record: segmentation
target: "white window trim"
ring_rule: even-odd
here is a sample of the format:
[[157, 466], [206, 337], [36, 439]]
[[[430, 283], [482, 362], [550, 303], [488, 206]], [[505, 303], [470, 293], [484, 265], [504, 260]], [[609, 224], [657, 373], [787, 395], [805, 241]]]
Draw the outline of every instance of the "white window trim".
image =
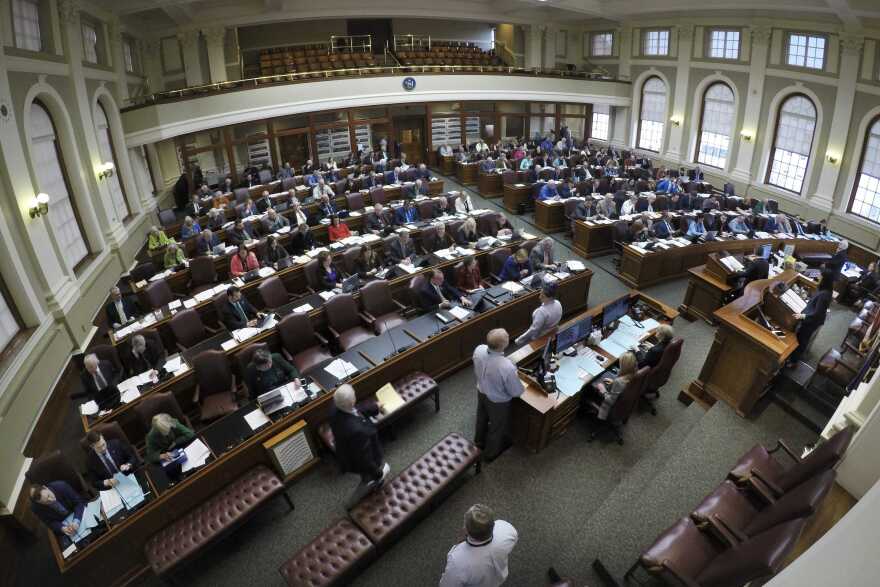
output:
[[[784, 66], [808, 71], [819, 72], [827, 71], [830, 41], [828, 35], [822, 33], [793, 30], [786, 31], [784, 42], [784, 52], [782, 62]], [[809, 50], [809, 42], [811, 38], [820, 38], [824, 40], [824, 45], [822, 59], [822, 66], [817, 68], [806, 65], [807, 59], [806, 52], [804, 59], [804, 65], [793, 64], [789, 63], [791, 36], [803, 36], [807, 38], [807, 44], [805, 51]]]

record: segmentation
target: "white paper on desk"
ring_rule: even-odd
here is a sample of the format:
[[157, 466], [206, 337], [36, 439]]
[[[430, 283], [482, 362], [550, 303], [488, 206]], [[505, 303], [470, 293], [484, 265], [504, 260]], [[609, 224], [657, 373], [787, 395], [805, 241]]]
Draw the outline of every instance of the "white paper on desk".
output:
[[121, 339], [126, 337], [131, 331], [131, 327], [130, 326], [126, 326], [121, 328], [116, 331], [115, 331], [114, 335], [117, 339]]
[[568, 279], [566, 278], [570, 277], [570, 273], [564, 272], [555, 272], [553, 275], [558, 278], [557, 279], [561, 280]]
[[143, 328], [153, 324], [157, 321], [156, 314], [150, 313], [141, 320], [139, 324], [141, 328]]
[[307, 303], [303, 305], [296, 308], [294, 308], [293, 312], [296, 313], [305, 313], [310, 311], [314, 309], [310, 304]]
[[470, 248], [456, 247], [455, 248], [456, 252], [460, 255], [470, 256], [476, 254], [476, 250]]
[[567, 268], [571, 271], [582, 271], [586, 269], [585, 265], [581, 261], [575, 260], [568, 260], [566, 263]]
[[126, 389], [125, 391], [121, 391], [120, 400], [123, 403], [130, 403], [140, 397], [140, 392], [135, 386], [134, 388]]
[[172, 372], [178, 369], [183, 363], [181, 355], [177, 353], [168, 358], [166, 362], [163, 367], [167, 372]]
[[237, 346], [238, 342], [233, 338], [221, 343], [221, 346], [222, 350], [227, 351]]
[[173, 372], [173, 376], [177, 377], [178, 376], [185, 374], [190, 368], [188, 365], [184, 364], [182, 366]]
[[346, 247], [345, 246], [342, 242], [334, 242], [329, 245], [330, 249], [333, 251], [337, 251], [342, 249]]
[[213, 289], [208, 290], [197, 293], [194, 297], [197, 302], [203, 302], [208, 300], [212, 298], [214, 294]]
[[365, 243], [377, 242], [377, 241], [381, 240], [381, 237], [377, 235], [370, 233], [362, 236], [362, 241]]
[[507, 281], [500, 286], [514, 294], [521, 292], [525, 289], [522, 285], [516, 282], [512, 281]]
[[291, 228], [289, 225], [288, 226], [284, 226], [277, 230], [276, 233], [281, 234], [286, 234], [290, 232]]
[[355, 211], [350, 211], [349, 214], [349, 216], [354, 218], [359, 217], [362, 215], [361, 212]]
[[465, 319], [471, 314], [471, 311], [465, 308], [458, 306], [453, 306], [448, 312], [461, 321]]
[[415, 273], [418, 269], [418, 268], [411, 264], [407, 264], [401, 263], [396, 266], [398, 267], [409, 274], [411, 274]]
[[325, 367], [325, 371], [326, 371], [338, 380], [342, 380], [351, 375], [355, 374], [358, 370], [356, 366], [347, 361], [337, 358]]
[[176, 299], [172, 301], [168, 304], [169, 311], [170, 310], [176, 309], [182, 306], [182, 302], [180, 299]]
[[264, 425], [270, 423], [269, 419], [260, 408], [255, 410], [245, 415], [244, 418], [251, 429], [255, 431]]
[[318, 294], [322, 299], [326, 301], [330, 299], [336, 295], [335, 291], [330, 290], [332, 291], [323, 291]]
[[317, 257], [320, 253], [325, 251], [329, 252], [329, 248], [328, 250], [327, 247], [319, 247], [305, 253], [308, 257], [313, 258]]
[[147, 280], [142, 280], [135, 283], [135, 287], [139, 289], [146, 287], [147, 283], [148, 283]]
[[235, 340], [242, 342], [246, 340], [255, 336], [261, 332], [258, 328], [250, 327], [245, 327], [236, 330], [232, 333]]
[[312, 259], [307, 255], [302, 255], [294, 257], [294, 260], [296, 264], [303, 264], [307, 263]]
[[118, 492], [113, 488], [100, 491], [100, 499], [103, 510], [108, 519], [123, 509], [123, 502]]
[[80, 405], [80, 413], [87, 416], [92, 415], [96, 415], [99, 409], [96, 401], [93, 400]]
[[536, 236], [530, 233], [523, 231], [521, 234], [523, 240], [532, 240], [537, 238]]
[[190, 309], [195, 307], [198, 303], [199, 302], [195, 299], [192, 298], [182, 301], [184, 308]]
[[75, 544], [71, 543], [66, 549], [62, 551], [62, 557], [66, 559], [67, 558], [75, 552], [77, 551], [77, 548]]
[[615, 359], [619, 358], [623, 354], [629, 349], [622, 347], [609, 337], [601, 341], [599, 345], [601, 349], [605, 351]]
[[278, 322], [277, 315], [271, 312], [266, 320], [261, 330], [262, 331], [270, 330], [276, 326]]
[[210, 450], [204, 443], [202, 440], [197, 438], [184, 449], [187, 459], [183, 464], [181, 470], [182, 472], [186, 472], [204, 465], [207, 459], [210, 455]]
[[452, 249], [443, 249], [435, 251], [434, 254], [439, 257], [445, 259], [450, 260], [454, 259], [456, 255]]
[[272, 275], [275, 273], [275, 269], [267, 266], [268, 267], [261, 267], [258, 271], [258, 275], [262, 278], [264, 278]]

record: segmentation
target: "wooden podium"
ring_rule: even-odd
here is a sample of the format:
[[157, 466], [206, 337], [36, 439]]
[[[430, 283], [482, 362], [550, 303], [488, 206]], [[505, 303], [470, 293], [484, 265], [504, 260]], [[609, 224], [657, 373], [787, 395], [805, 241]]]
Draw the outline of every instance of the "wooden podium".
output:
[[719, 260], [727, 253], [710, 253], [707, 258], [706, 264], [690, 269], [688, 285], [684, 299], [678, 310], [690, 318], [695, 319], [699, 318], [713, 325], [716, 323], [713, 313], [724, 305], [724, 301], [733, 289], [733, 286], [729, 285], [735, 272]]
[[483, 197], [492, 198], [501, 196], [503, 192], [502, 187], [502, 176], [500, 173], [494, 172], [487, 173], [480, 171], [478, 175], [478, 190]]

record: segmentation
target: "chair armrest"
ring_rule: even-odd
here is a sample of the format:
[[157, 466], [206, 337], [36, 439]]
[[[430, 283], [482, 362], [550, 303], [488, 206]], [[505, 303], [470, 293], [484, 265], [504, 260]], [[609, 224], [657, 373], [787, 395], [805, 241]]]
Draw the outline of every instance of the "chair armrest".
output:
[[340, 337], [340, 333], [336, 331], [333, 327], [328, 325], [328, 329], [333, 337], [337, 339]]
[[314, 332], [315, 337], [326, 347], [329, 343], [328, 339], [318, 332]]
[[731, 546], [735, 546], [739, 543], [744, 542], [749, 538], [743, 533], [735, 529], [726, 522], [723, 518], [716, 514], [713, 514], [708, 520], [709, 523], [720, 537]]
[[401, 312], [403, 312], [407, 310], [407, 306], [397, 301], [398, 300], [391, 299]]
[[770, 490], [770, 492], [776, 496], [780, 496], [784, 493], [781, 489], [768, 479], [763, 476], [759, 470], [755, 469], [750, 469], [751, 477], [755, 478]]
[[661, 567], [665, 568], [667, 571], [678, 579], [683, 587], [700, 587], [700, 585], [691, 578], [681, 573], [670, 560], [664, 559], [661, 564]]
[[362, 311], [357, 313], [363, 321], [367, 324], [371, 326], [375, 323], [375, 318], [368, 314]]
[[193, 403], [198, 404], [200, 399], [200, 386], [197, 384], [194, 391], [192, 399]]
[[219, 328], [215, 328], [205, 325], [204, 326], [205, 330], [206, 330], [212, 334], [217, 334], [221, 331], [220, 330]]
[[770, 487], [758, 477], [750, 477], [747, 481], [747, 485], [750, 491], [751, 491], [768, 505], [772, 505], [777, 501]]
[[787, 445], [783, 439], [778, 439], [777, 444], [774, 448], [768, 451], [768, 454], [772, 454], [776, 452], [781, 449], [791, 458], [796, 462], [800, 462], [801, 460]]
[[175, 342], [176, 345], [178, 349], [181, 353], [185, 352], [187, 349], [188, 348], [182, 345], [178, 342]]

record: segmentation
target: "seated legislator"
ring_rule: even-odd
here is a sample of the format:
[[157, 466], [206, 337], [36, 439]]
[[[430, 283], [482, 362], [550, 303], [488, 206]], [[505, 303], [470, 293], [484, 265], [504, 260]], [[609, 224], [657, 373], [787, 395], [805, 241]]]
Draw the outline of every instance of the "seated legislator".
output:
[[686, 235], [688, 237], [692, 240], [696, 240], [705, 235], [707, 231], [704, 222], [703, 214], [697, 214], [696, 218], [690, 221]]
[[224, 211], [218, 208], [213, 208], [208, 211], [207, 221], [205, 229], [209, 228], [216, 231], [221, 229], [226, 223], [226, 217]]
[[438, 222], [433, 225], [436, 231], [426, 237], [423, 235], [421, 242], [421, 246], [426, 254], [445, 249], [455, 243], [446, 231], [446, 226], [443, 222]]
[[556, 328], [562, 317], [563, 311], [561, 303], [556, 299], [557, 291], [556, 285], [551, 283], [545, 283], [542, 288], [539, 297], [541, 305], [533, 311], [531, 324], [528, 330], [515, 340], [517, 345], [522, 345], [547, 334]]
[[112, 407], [119, 403], [119, 392], [116, 386], [121, 379], [121, 373], [111, 361], [99, 360], [98, 356], [92, 353], [85, 356], [83, 363], [84, 370], [80, 375], [84, 395], [98, 404], [99, 408], [103, 409]]
[[617, 211], [617, 207], [612, 194], [605, 194], [603, 200], [598, 203], [596, 207], [596, 214], [605, 219], [614, 219], [618, 217]]
[[308, 217], [306, 213], [302, 208], [298, 199], [294, 197], [290, 203], [290, 211], [291, 224], [296, 225], [304, 224], [308, 225]]
[[259, 216], [260, 212], [256, 205], [251, 198], [247, 198], [242, 209], [240, 216], [243, 218], [247, 218], [251, 216]]
[[318, 279], [323, 291], [328, 291], [341, 286], [342, 276], [341, 272], [337, 270], [333, 264], [332, 255], [326, 251], [322, 251], [317, 255], [318, 265], [317, 273]]
[[198, 194], [192, 194], [190, 201], [184, 209], [184, 213], [194, 218], [197, 218], [207, 213], [209, 211], [202, 207], [201, 200], [201, 196]]
[[188, 215], [185, 219], [180, 231], [181, 238], [185, 240], [197, 235], [201, 232], [201, 228], [198, 222], [193, 220], [194, 219]]
[[284, 259], [289, 257], [289, 254], [283, 246], [279, 244], [277, 239], [274, 235], [270, 235], [267, 239], [266, 248], [262, 262], [264, 266], [277, 267], [277, 264]]
[[462, 224], [453, 236], [456, 244], [462, 247], [471, 247], [475, 245], [479, 239], [479, 235], [477, 231], [476, 220], [472, 217], [468, 217]]
[[279, 353], [271, 353], [266, 349], [259, 349], [254, 352], [252, 360], [246, 369], [245, 380], [250, 399], [255, 401], [258, 396], [277, 388], [301, 376], [296, 368], [289, 363]]
[[226, 232], [227, 239], [231, 245], [240, 247], [241, 245], [255, 239], [250, 228], [245, 226], [244, 222], [240, 219], [235, 221], [233, 229]]
[[200, 233], [196, 241], [196, 255], [204, 255], [211, 254], [214, 248], [215, 247], [221, 244], [217, 236], [210, 229], [206, 229]]
[[456, 271], [456, 285], [458, 289], [466, 291], [471, 291], [482, 288], [482, 278], [478, 262], [474, 256], [470, 256], [465, 258], [461, 265]]
[[429, 193], [427, 184], [420, 179], [416, 179], [416, 181], [409, 185], [405, 189], [405, 197], [410, 198], [414, 198], [418, 196], [428, 196]]
[[352, 236], [352, 234], [347, 224], [343, 222], [342, 223], [336, 214], [330, 216], [330, 224], [328, 227], [328, 236], [330, 242], [336, 242]]
[[746, 235], [751, 232], [751, 228], [749, 225], [745, 216], [734, 216], [728, 223], [728, 227], [729, 231], [735, 234], [739, 234]]
[[596, 208], [593, 199], [588, 197], [588, 198], [578, 201], [571, 216], [572, 220], [586, 220], [591, 218], [597, 214]]
[[657, 343], [652, 345], [646, 350], [641, 350], [636, 353], [638, 368], [647, 367], [653, 368], [658, 365], [666, 348], [674, 336], [674, 331], [673, 327], [667, 324], [661, 324], [656, 331]]
[[[326, 184], [323, 178], [319, 178], [318, 183], [312, 187], [312, 196], [315, 201], [320, 200], [322, 203], [329, 202], [330, 197], [335, 199], [336, 195], [332, 187]], [[334, 211], [330, 213], [335, 213], [335, 208]]]
[[334, 215], [339, 215], [340, 211], [328, 195], [325, 194], [320, 196], [319, 200], [318, 210], [319, 216], [323, 219], [328, 218]]
[[434, 211], [433, 215], [435, 218], [449, 215], [451, 212], [449, 208], [449, 203], [447, 197], [442, 195], [433, 199], [434, 207]]
[[867, 296], [876, 292], [880, 286], [880, 264], [872, 260], [869, 264], [866, 270], [862, 272], [858, 280], [852, 283], [848, 283], [842, 295], [839, 296], [838, 302], [851, 304]]
[[232, 277], [239, 277], [250, 271], [260, 269], [260, 264], [254, 252], [250, 251], [244, 246], [240, 246], [235, 254], [231, 257], [230, 264], [230, 268], [229, 272]]
[[403, 206], [398, 208], [395, 213], [396, 224], [401, 225], [420, 222], [421, 218], [418, 209], [411, 200], [405, 200]]
[[392, 263], [397, 264], [404, 262], [404, 260], [411, 261], [415, 258], [416, 254], [415, 246], [407, 230], [402, 230], [396, 234], [397, 238], [391, 240], [388, 254]]
[[255, 203], [257, 208], [260, 213], [264, 213], [272, 208], [272, 202], [268, 190], [263, 190], [259, 199]]
[[468, 193], [462, 192], [458, 196], [455, 200], [455, 211], [458, 213], [462, 213], [467, 214], [476, 209]]
[[380, 203], [375, 203], [372, 212], [366, 216], [365, 223], [367, 232], [378, 235], [386, 235], [392, 230], [392, 226], [388, 221], [383, 205]]
[[125, 369], [126, 376], [130, 377], [153, 370], [157, 371], [164, 366], [165, 361], [167, 357], [167, 351], [151, 338], [149, 340], [141, 334], [136, 334], [132, 338], [128, 349], [120, 353], [120, 357]]
[[172, 460], [172, 455], [170, 451], [185, 447], [196, 438], [195, 432], [167, 413], [160, 413], [152, 417], [151, 427], [146, 436], [145, 445], [145, 460], [152, 464], [159, 464]]
[[124, 297], [118, 287], [113, 287], [110, 291], [110, 300], [105, 309], [108, 321], [115, 330], [135, 320], [139, 314], [140, 310], [136, 302], [132, 299]]
[[667, 239], [675, 235], [676, 231], [669, 220], [669, 212], [665, 210], [661, 212], [661, 218], [655, 222], [653, 222], [652, 228], [653, 236], [660, 239]]
[[552, 200], [556, 200], [560, 199], [560, 195], [557, 189], [557, 184], [555, 180], [549, 180], [542, 187], [540, 191], [538, 196], [538, 200], [545, 201]]
[[742, 279], [742, 283], [736, 295], [741, 295], [744, 288], [751, 282], [758, 280], [768, 279], [769, 275], [769, 264], [767, 260], [759, 256], [747, 256], [745, 267], [741, 270], [733, 274], [734, 279]]
[[502, 282], [509, 281], [519, 281], [527, 277], [531, 274], [529, 267], [528, 254], [524, 248], [520, 248], [514, 254], [509, 256], [504, 263], [499, 277]]
[[278, 214], [274, 208], [269, 208], [266, 213], [266, 216], [262, 219], [262, 223], [267, 233], [274, 233], [290, 225], [290, 223], [286, 217], [280, 214]]
[[65, 481], [60, 480], [50, 482], [45, 485], [34, 485], [30, 488], [29, 495], [31, 503], [31, 510], [39, 520], [57, 536], [73, 537], [77, 532], [87, 504], [85, 499]]
[[432, 270], [430, 278], [425, 280], [417, 293], [418, 306], [424, 311], [428, 312], [435, 311], [439, 308], [447, 309], [452, 307], [455, 300], [465, 307], [470, 306], [470, 301], [456, 288], [446, 283], [442, 271], [436, 269]]
[[607, 378], [595, 385], [592, 389], [591, 395], [599, 402], [599, 407], [596, 415], [599, 420], [606, 420], [619, 396], [623, 393], [630, 381], [635, 376], [637, 369], [637, 359], [635, 353], [628, 351], [619, 357], [619, 364], [618, 375], [613, 379]]
[[174, 241], [167, 246], [163, 259], [163, 264], [165, 269], [170, 269], [184, 265], [186, 260], [183, 250]]
[[221, 320], [228, 330], [232, 331], [249, 326], [254, 326], [261, 314], [253, 307], [247, 299], [243, 297], [238, 287], [232, 286], [227, 289], [227, 301], [222, 305], [221, 316]]
[[87, 434], [86, 439], [89, 446], [86, 456], [86, 466], [90, 483], [99, 492], [116, 486], [118, 482], [114, 477], [117, 473], [128, 474], [134, 470], [138, 463], [138, 457], [133, 452], [129, 445], [117, 439], [107, 439], [95, 429]]
[[295, 229], [291, 231], [291, 239], [289, 245], [291, 252], [296, 255], [302, 255], [304, 252], [312, 250], [315, 246], [314, 240], [309, 227], [307, 224], [301, 223]]
[[638, 198], [637, 194], [633, 194], [625, 201], [624, 201], [621, 207], [620, 214], [621, 216], [625, 216], [633, 214], [637, 212]]
[[148, 250], [152, 252], [163, 248], [173, 241], [161, 230], [157, 226], [152, 226], [149, 233], [148, 240]]
[[557, 266], [554, 260], [553, 240], [549, 237], [545, 237], [533, 247], [529, 255], [529, 261], [531, 274], [541, 271], [555, 271]]
[[379, 253], [371, 247], [363, 245], [360, 249], [360, 254], [354, 264], [354, 272], [360, 279], [365, 280], [372, 278], [382, 266], [382, 262]]

